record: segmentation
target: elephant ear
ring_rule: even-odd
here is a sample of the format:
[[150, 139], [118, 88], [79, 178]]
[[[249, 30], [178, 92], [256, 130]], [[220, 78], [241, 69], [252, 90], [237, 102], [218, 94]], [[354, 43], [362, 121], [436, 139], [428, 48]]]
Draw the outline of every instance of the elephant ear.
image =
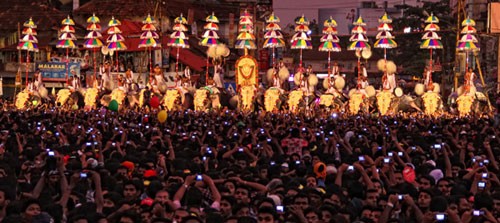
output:
[[302, 78], [302, 74], [301, 72], [297, 72], [294, 77], [294, 81], [295, 85], [299, 86], [300, 84], [300, 82]]
[[290, 76], [290, 72], [289, 71], [286, 67], [282, 67], [279, 71], [279, 73], [278, 73], [281, 80], [282, 81], [287, 81]]
[[269, 68], [271, 69], [268, 69], [266, 74], [266, 78], [265, 80], [267, 81], [268, 85], [272, 84], [273, 82], [274, 69], [273, 68]]
[[308, 81], [311, 86], [315, 86], [317, 85], [319, 81], [316, 75], [314, 74], [310, 74], [308, 78]]

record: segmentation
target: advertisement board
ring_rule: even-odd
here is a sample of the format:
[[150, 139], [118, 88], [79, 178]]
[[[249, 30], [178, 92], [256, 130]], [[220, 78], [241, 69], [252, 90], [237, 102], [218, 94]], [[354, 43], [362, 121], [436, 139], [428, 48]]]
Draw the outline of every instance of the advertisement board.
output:
[[36, 65], [36, 69], [40, 70], [41, 76], [42, 74], [42, 80], [44, 81], [55, 82], [62, 82], [66, 81], [66, 75], [68, 72], [68, 78], [75, 75], [79, 77], [80, 75], [80, 63], [76, 63], [70, 62], [72, 63], [56, 62], [43, 62], [41, 63], [37, 63]]

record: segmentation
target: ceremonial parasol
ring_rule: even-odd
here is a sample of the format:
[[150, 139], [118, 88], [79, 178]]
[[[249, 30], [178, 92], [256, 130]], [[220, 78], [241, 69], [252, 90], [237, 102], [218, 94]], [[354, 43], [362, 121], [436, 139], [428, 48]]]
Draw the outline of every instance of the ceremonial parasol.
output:
[[[188, 48], [189, 46], [187, 41], [185, 41], [189, 38], [185, 35], [183, 31], [175, 31], [170, 35], [170, 39], [167, 45], [171, 47], [173, 47], [177, 48], [176, 59], [176, 65], [175, 69], [176, 73], [178, 73], [178, 69], [179, 55], [180, 48]], [[182, 14], [173, 21], [177, 24], [187, 24], [187, 20], [184, 18]]]
[[463, 35], [457, 44], [457, 50], [462, 51], [466, 54], [466, 71], [467, 73], [469, 62], [469, 53], [472, 52], [476, 52], [480, 50], [480, 47], [476, 44], [478, 41], [474, 34], [476, 33], [476, 29], [474, 27], [476, 24], [474, 20], [468, 17], [461, 23], [464, 27], [461, 32]]
[[436, 24], [439, 23], [439, 19], [431, 13], [431, 15], [424, 22], [429, 24], [424, 28], [426, 32], [422, 38], [424, 41], [420, 44], [420, 48], [423, 49], [428, 49], [430, 50], [430, 54], [429, 69], [432, 75], [432, 66], [433, 64], [432, 59], [433, 49], [442, 49], [443, 47], [439, 35], [434, 31], [439, 31], [439, 26]]
[[[215, 16], [213, 12], [212, 13], [212, 14], [206, 17], [205, 21], [208, 23], [204, 26], [205, 31], [202, 36], [202, 40], [199, 43], [199, 45], [209, 47], [207, 48], [216, 47], [219, 43], [219, 36], [216, 31], [220, 30], [218, 25], [219, 21], [217, 17]], [[209, 56], [207, 55], [205, 80], [208, 81], [209, 67]]]
[[350, 50], [356, 51], [356, 55], [358, 58], [358, 65], [357, 63], [358, 71], [358, 89], [361, 87], [359, 83], [360, 83], [361, 69], [361, 65], [360, 61], [361, 55], [361, 51], [365, 50], [366, 49], [370, 49], [370, 45], [368, 43], [368, 39], [365, 34], [367, 30], [363, 27], [367, 25], [361, 16], [360, 17], [352, 23], [355, 27], [351, 30], [352, 34], [352, 35], [350, 39], [351, 42], [347, 49]]
[[67, 64], [66, 73], [66, 81], [68, 81], [69, 73], [69, 51], [70, 47], [72, 49], [76, 48], [76, 46], [73, 40], [77, 40], [73, 33], [75, 32], [74, 26], [74, 22], [68, 15], [68, 17], [62, 20], [61, 24], [64, 25], [60, 30], [61, 34], [59, 37], [59, 41], [56, 46], [57, 48], [61, 48], [66, 49], [66, 66]]
[[309, 29], [308, 24], [309, 26], [309, 21], [303, 15], [299, 18], [295, 20], [296, 25], [297, 23], [296, 32], [294, 35], [291, 40], [291, 49], [300, 49], [299, 69], [303, 68], [302, 63], [302, 53], [303, 49], [312, 49], [311, 39], [307, 32]]
[[149, 13], [147, 17], [143, 19], [142, 23], [145, 24], [140, 28], [143, 32], [140, 37], [140, 42], [138, 46], [140, 48], [145, 48], [146, 52], [149, 50], [148, 56], [149, 60], [150, 68], [150, 73], [154, 72], [153, 71], [152, 57], [151, 54], [152, 48], [161, 46], [161, 42], [157, 41], [160, 37], [156, 32], [156, 26], [155, 28], [156, 21]]
[[101, 32], [100, 19], [94, 14], [86, 20], [88, 24], [86, 29], [91, 32], [89, 32], [85, 37], [86, 41], [85, 40], [84, 46], [85, 48], [92, 49], [93, 53], [93, 57], [94, 77], [94, 82], [96, 79], [97, 68], [96, 53], [97, 49], [101, 48], [103, 45], [103, 43], [101, 39], [102, 37], [102, 33], [101, 35], [100, 30]]
[[[30, 52], [38, 52], [38, 44], [37, 46], [38, 41], [35, 36], [37, 35], [36, 29], [37, 27], [32, 18], [31, 18], [22, 25], [26, 28], [24, 28], [23, 33], [24, 37], [23, 38], [19, 40], [19, 43], [17, 47], [18, 50], [23, 50], [27, 51], [26, 60], [26, 86], [28, 86], [28, 76], [30, 59], [29, 56]], [[23, 41], [23, 39], [25, 40], [27, 41]]]
[[120, 70], [119, 69], [118, 51], [122, 51], [127, 49], [127, 47], [124, 42], [125, 40], [123, 36], [121, 34], [121, 29], [117, 26], [121, 26], [121, 22], [113, 17], [112, 18], [108, 23], [109, 28], [110, 27], [108, 30], [108, 34], [111, 35], [107, 40], [107, 47], [110, 52], [115, 52], [116, 50], [116, 71]]
[[237, 40], [235, 46], [236, 49], [244, 49], [245, 53], [245, 55], [248, 55], [248, 50], [251, 49], [255, 49], [257, 48], [255, 44], [255, 37], [253, 34], [253, 19], [251, 14], [246, 10], [240, 15], [239, 24], [240, 32], [238, 36], [237, 35]]
[[264, 41], [263, 48], [271, 48], [272, 50], [272, 66], [274, 67], [276, 66], [275, 49], [284, 47], [285, 45], [284, 37], [281, 31], [281, 27], [277, 24], [280, 22], [279, 16], [278, 18], [273, 11], [270, 16], [266, 19], [266, 23], [268, 23], [265, 28], [266, 32], [264, 35], [265, 40]]
[[[338, 45], [339, 39], [335, 34], [338, 32], [335, 28], [337, 26], [337, 22], [331, 17], [330, 18], [324, 21], [324, 24], [323, 35], [320, 40], [321, 43], [318, 49], [320, 51], [324, 51], [328, 52], [328, 76], [330, 76], [331, 70], [331, 52], [340, 52], [341, 48], [339, 44]], [[326, 29], [329, 28], [331, 29]]]
[[387, 72], [387, 49], [397, 48], [397, 43], [393, 40], [394, 36], [389, 32], [393, 30], [393, 29], [391, 24], [392, 20], [388, 14], [384, 12], [384, 15], [380, 18], [379, 19], [380, 25], [378, 26], [378, 30], [379, 32], [376, 38], [377, 40], [374, 44], [375, 49], [376, 48], [383, 48], [384, 50], [384, 62], [385, 69], [384, 67], [384, 72]]

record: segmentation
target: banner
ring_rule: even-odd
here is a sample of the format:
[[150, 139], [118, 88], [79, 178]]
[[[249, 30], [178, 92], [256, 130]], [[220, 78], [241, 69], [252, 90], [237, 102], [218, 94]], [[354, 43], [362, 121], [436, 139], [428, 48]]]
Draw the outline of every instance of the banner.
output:
[[68, 78], [72, 76], [76, 76], [79, 77], [80, 75], [80, 63], [73, 63], [73, 62], [66, 64], [68, 63], [60, 62], [43, 62], [41, 63], [37, 63], [36, 68], [41, 71], [40, 72], [42, 76], [42, 80], [44, 81], [55, 82], [62, 82], [66, 81], [66, 75], [68, 72]]

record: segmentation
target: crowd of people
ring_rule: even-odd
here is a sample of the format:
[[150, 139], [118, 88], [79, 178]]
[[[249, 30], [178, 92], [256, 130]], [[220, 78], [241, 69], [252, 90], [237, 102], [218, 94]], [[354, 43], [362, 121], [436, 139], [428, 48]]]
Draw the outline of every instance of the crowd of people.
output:
[[498, 222], [500, 218], [499, 164], [500, 156], [500, 127], [493, 117], [448, 117], [432, 118], [419, 115], [402, 115], [394, 117], [377, 117], [366, 114], [348, 116], [341, 113], [326, 114], [319, 111], [312, 115], [256, 112], [247, 114], [223, 109], [206, 113], [187, 111], [169, 112], [167, 120], [160, 124], [156, 111], [123, 109], [116, 113], [105, 108], [89, 111], [43, 107], [31, 108], [24, 111], [13, 109], [7, 101], [2, 101], [0, 143], [0, 222], [73, 222], [77, 223], [94, 222], [147, 223], [190, 222], [300, 222], [304, 223], [329, 222], [343, 223], [352, 222], [376, 223], [399, 222]]

